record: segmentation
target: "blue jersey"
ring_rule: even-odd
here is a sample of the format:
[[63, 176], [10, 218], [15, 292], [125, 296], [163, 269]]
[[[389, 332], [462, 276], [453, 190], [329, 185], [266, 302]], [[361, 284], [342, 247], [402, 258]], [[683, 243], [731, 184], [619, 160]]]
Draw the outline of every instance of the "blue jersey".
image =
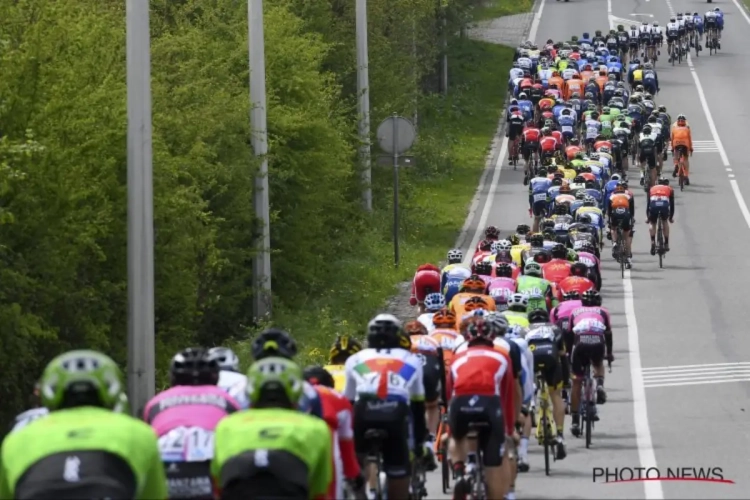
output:
[[570, 205], [570, 213], [575, 214], [576, 210], [583, 206], [583, 200], [581, 200], [575, 199]]
[[571, 115], [561, 115], [557, 117], [558, 123], [560, 125], [561, 129], [564, 127], [569, 126], [571, 127], [575, 125], [575, 121]]
[[532, 119], [533, 115], [534, 107], [533, 103], [529, 100], [518, 100], [518, 106], [522, 111], [524, 116], [527, 121]]
[[585, 44], [591, 45], [592, 44], [592, 40], [589, 38], [582, 36], [579, 40], [578, 42], [579, 46]]
[[602, 198], [602, 194], [600, 190], [595, 189], [591, 188], [587, 188], [585, 191], [587, 195], [592, 197], [599, 202], [601, 202]]
[[555, 118], [555, 120], [558, 120], [561, 113], [563, 109], [566, 109], [564, 105], [560, 104], [556, 104], [552, 109], [553, 114]]
[[549, 196], [551, 200], [553, 200], [559, 195], [561, 186], [551, 186], [548, 190], [548, 196]]
[[620, 180], [613, 180], [608, 182], [605, 186], [604, 191], [604, 204], [603, 202], [604, 207], [603, 209], [605, 213], [608, 211], [609, 204], [611, 196]]
[[609, 72], [621, 73], [622, 69], [622, 65], [618, 62], [613, 62], [611, 61], [607, 63], [607, 67]]
[[545, 177], [535, 177], [530, 180], [529, 187], [529, 194], [540, 194], [542, 193], [547, 194], [552, 185], [551, 180]]

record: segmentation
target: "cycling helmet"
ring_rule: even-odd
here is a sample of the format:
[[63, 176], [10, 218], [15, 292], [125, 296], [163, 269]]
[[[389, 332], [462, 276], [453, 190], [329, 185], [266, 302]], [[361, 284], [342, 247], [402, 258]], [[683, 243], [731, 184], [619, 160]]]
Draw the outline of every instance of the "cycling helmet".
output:
[[213, 347], [208, 352], [209, 356], [216, 360], [220, 370], [223, 370], [237, 372], [239, 369], [239, 360], [236, 354], [231, 349], [224, 347]]
[[306, 367], [303, 373], [303, 378], [313, 386], [320, 385], [330, 388], [334, 388], [335, 382], [333, 376], [323, 367], [318, 365]]
[[596, 253], [594, 245], [591, 242], [587, 241], [583, 241], [580, 246], [578, 250], [579, 253], [582, 252], [593, 254], [595, 254]]
[[38, 384], [40, 397], [42, 405], [52, 411], [65, 408], [84, 406], [96, 406], [112, 410], [119, 413], [124, 411], [122, 396], [125, 392], [124, 380], [120, 369], [112, 359], [104, 354], [91, 350], [73, 350], [57, 356], [46, 365]]
[[659, 27], [659, 25], [658, 21], [654, 21], [652, 24], [653, 27]]
[[[555, 207], [554, 213], [558, 215], [567, 215], [569, 212], [569, 208], [566, 204], [562, 203], [558, 204], [556, 204]], [[568, 191], [570, 191], [570, 189], [568, 186]]]
[[530, 235], [528, 239], [529, 242], [532, 247], [542, 247], [544, 242], [544, 238], [542, 234], [538, 233], [537, 233]]
[[549, 323], [550, 319], [549, 314], [546, 310], [539, 308], [533, 310], [528, 313], [528, 320], [530, 324], [545, 323]]
[[507, 304], [509, 310], [520, 310], [525, 311], [528, 306], [528, 299], [527, 295], [520, 293], [513, 293], [508, 300]]
[[480, 250], [483, 251], [490, 251], [492, 246], [492, 241], [490, 241], [485, 239], [480, 241], [479, 246]]
[[485, 229], [484, 233], [486, 239], [497, 239], [499, 236], [500, 232], [498, 228], [494, 226], [489, 226]]
[[647, 124], [643, 126], [642, 133], [645, 135], [649, 135], [652, 133], [652, 129], [650, 125]]
[[575, 137], [574, 137], [569, 140], [570, 145], [574, 146], [578, 146], [580, 143], [579, 139]]
[[648, 120], [647, 120], [649, 124], [653, 124], [657, 122], [657, 114], [651, 114], [648, 118]]
[[[576, 200], [581, 200], [581, 201], [585, 199], [587, 195], [585, 191], [581, 190], [580, 190], [575, 194]], [[585, 181], [580, 181], [583, 182]]]
[[297, 353], [296, 341], [285, 331], [277, 328], [270, 328], [265, 330], [254, 339], [251, 348], [251, 352], [254, 359], [257, 360], [272, 356], [280, 356], [291, 360]]
[[582, 305], [587, 307], [594, 306], [599, 306], [601, 303], [601, 298], [599, 294], [596, 290], [591, 289], [583, 293], [581, 299]]
[[553, 228], [547, 228], [543, 230], [542, 234], [545, 241], [554, 241], [556, 238], [556, 233]]
[[455, 313], [451, 311], [446, 308], [444, 308], [434, 314], [432, 318], [433, 325], [439, 328], [454, 328], [456, 324], [456, 317]]
[[658, 184], [667, 186], [670, 184], [670, 180], [669, 179], [665, 177], [662, 177], [658, 179]]
[[408, 321], [404, 326], [405, 333], [410, 336], [428, 335], [427, 328], [421, 322], [416, 320]]
[[612, 181], [619, 181], [621, 178], [620, 174], [616, 173], [614, 175], [613, 173], [610, 179]]
[[[525, 92], [521, 92], [518, 97], [519, 97], [520, 100], [526, 100], [527, 98], [527, 94]], [[491, 227], [493, 227], [492, 225]]]
[[491, 343], [494, 340], [495, 336], [493, 329], [483, 316], [472, 316], [463, 322], [461, 330], [464, 337], [468, 342], [483, 341]]
[[624, 31], [624, 26], [620, 24], [618, 25], [617, 26], [617, 31]]
[[329, 351], [329, 360], [330, 364], [342, 364], [352, 355], [362, 350], [362, 344], [355, 338], [351, 337], [348, 335], [338, 335]]
[[210, 355], [208, 351], [202, 348], [188, 348], [179, 352], [172, 358], [170, 366], [170, 382], [172, 386], [185, 386], [214, 385], [218, 382], [220, 369], [217, 359]]
[[469, 278], [467, 278], [461, 283], [460, 290], [462, 292], [466, 292], [481, 293], [485, 290], [486, 286], [483, 280], [476, 274], [472, 274]]
[[557, 243], [553, 246], [551, 250], [551, 254], [553, 258], [558, 259], [563, 259], [567, 258], [567, 251], [566, 247], [562, 244]]
[[465, 311], [469, 312], [479, 310], [477, 309], [482, 309], [486, 311], [489, 307], [489, 305], [485, 299], [481, 296], [478, 295], [471, 297], [464, 303], [464, 307]]
[[440, 293], [431, 293], [426, 295], [424, 302], [425, 307], [426, 311], [430, 312], [434, 312], [446, 307], [446, 302], [444, 296]]
[[551, 253], [545, 250], [536, 254], [533, 259], [535, 263], [544, 264], [550, 262], [552, 259]]
[[498, 251], [499, 252], [505, 251], [509, 251], [511, 250], [513, 245], [512, 245], [511, 241], [507, 240], [499, 240], [497, 245]]
[[252, 407], [295, 407], [301, 396], [304, 382], [303, 373], [299, 366], [289, 359], [278, 357], [267, 357], [254, 363], [247, 372], [248, 384], [248, 395]]
[[405, 333], [401, 321], [391, 314], [381, 313], [372, 319], [368, 325], [367, 343], [370, 348], [382, 349], [399, 348], [410, 349], [411, 345], [410, 339]]
[[525, 235], [529, 233], [531, 230], [529, 226], [525, 224], [519, 224], [516, 229], [516, 233], [521, 235]]
[[448, 251], [447, 257], [448, 263], [451, 264], [461, 263], [463, 260], [463, 252], [459, 249], [452, 249]]
[[508, 240], [511, 244], [513, 246], [520, 244], [520, 238], [515, 234], [508, 236]]
[[607, 146], [601, 146], [598, 151], [600, 153], [610, 154], [611, 152], [610, 148]]
[[524, 274], [530, 276], [534, 276], [541, 277], [542, 273], [541, 265], [534, 261], [530, 261], [525, 264], [524, 269]]
[[[597, 200], [588, 194], [583, 200], [583, 206], [588, 207], [595, 207], [597, 204]], [[591, 218], [588, 216], [582, 213], [582, 217], [588, 217], [589, 222], [587, 223], [591, 223]]]
[[474, 274], [482, 276], [490, 276], [492, 272], [492, 266], [491, 262], [487, 261], [480, 261], [474, 265]]
[[588, 272], [588, 268], [585, 263], [580, 262], [576, 262], [571, 265], [570, 270], [572, 276], [587, 277]]
[[509, 326], [508, 322], [505, 317], [498, 313], [493, 311], [485, 315], [484, 319], [489, 325], [493, 332], [496, 337], [500, 337], [504, 336], [507, 331]]
[[571, 292], [564, 293], [561, 300], [565, 301], [576, 300], [580, 300], [580, 296], [578, 292], [576, 291], [569, 291]]
[[680, 122], [686, 122], [686, 116], [683, 114], [679, 114], [677, 118], [677, 121]]
[[616, 192], [623, 192], [627, 189], [627, 185], [625, 182], [621, 181], [616, 184], [615, 189]]
[[510, 264], [506, 263], [501, 263], [496, 266], [495, 273], [497, 277], [504, 277], [511, 278], [513, 274], [513, 268]]

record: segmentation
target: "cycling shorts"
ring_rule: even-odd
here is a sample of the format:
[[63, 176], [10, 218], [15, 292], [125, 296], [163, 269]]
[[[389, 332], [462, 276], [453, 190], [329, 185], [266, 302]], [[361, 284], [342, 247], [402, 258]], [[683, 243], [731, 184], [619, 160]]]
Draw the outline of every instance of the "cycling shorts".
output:
[[529, 348], [532, 352], [534, 359], [534, 372], [542, 375], [550, 390], [556, 390], [561, 388], [563, 384], [562, 367], [558, 349], [553, 341], [540, 339], [536, 341], [533, 340], [529, 341]]
[[[220, 486], [222, 490], [221, 499], [230, 500], [252, 498], [269, 498], [302, 499], [310, 498], [308, 482], [309, 473], [307, 464], [301, 459], [288, 450], [268, 450], [248, 451], [232, 458], [223, 466]], [[173, 497], [169, 498], [190, 498], [188, 497]]]
[[659, 218], [664, 221], [668, 220], [670, 211], [668, 203], [664, 204], [663, 203], [651, 202], [649, 209], [649, 217], [648, 219], [650, 223], [655, 224]]
[[590, 364], [597, 365], [603, 362], [605, 351], [605, 340], [603, 335], [599, 334], [585, 335], [575, 335], [574, 345], [571, 355], [571, 372], [575, 377], [579, 378], [584, 376], [586, 366]]
[[436, 402], [439, 398], [441, 387], [441, 377], [439, 360], [437, 355], [428, 355], [422, 354], [424, 362], [423, 369], [423, 380], [425, 391], [425, 402]]
[[612, 210], [611, 218], [612, 222], [612, 227], [615, 228], [620, 224], [624, 232], [632, 229], [632, 218], [629, 209], [623, 208], [616, 208]]
[[[532, 210], [533, 216], [540, 217], [546, 215], [548, 207], [547, 197], [546, 193], [538, 193], [540, 194], [530, 196], [531, 200], [530, 199]], [[533, 199], [537, 197], [538, 195], [539, 199]], [[545, 197], [542, 199], [542, 195]]]
[[688, 150], [687, 146], [683, 145], [679, 145], [674, 147], [675, 156], [678, 151], [682, 153], [681, 154], [687, 157], [688, 155]]
[[401, 478], [409, 476], [411, 472], [410, 451], [411, 440], [410, 424], [411, 418], [410, 409], [405, 402], [393, 401], [384, 401], [376, 399], [361, 399], [355, 402], [353, 409], [355, 450], [362, 464], [377, 443], [366, 440], [365, 435], [368, 430], [380, 430], [385, 432], [386, 436], [381, 449], [383, 464], [383, 470], [389, 478]]
[[479, 424], [483, 426], [478, 429], [478, 448], [482, 451], [484, 465], [488, 467], [496, 467], [501, 465], [505, 449], [505, 433], [504, 418], [501, 406], [500, 396], [478, 396], [463, 395], [453, 397], [449, 406], [449, 425], [454, 439], [464, 439], [470, 431], [469, 424]]
[[508, 136], [510, 141], [514, 140], [522, 135], [523, 131], [523, 125], [517, 125], [509, 124], [508, 127]]
[[210, 461], [204, 461], [200, 462], [174, 462], [164, 463], [169, 493], [169, 498], [189, 498], [197, 500], [209, 500], [213, 498], [213, 493], [211, 483]]
[[522, 154], [525, 160], [527, 160], [531, 157], [532, 153], [538, 150], [539, 146], [538, 142], [534, 141], [530, 141], [528, 142], [524, 142], [522, 150]]
[[647, 163], [649, 168], [656, 168], [656, 157], [655, 150], [652, 150], [648, 153], [643, 151], [639, 151], [639, 163]]

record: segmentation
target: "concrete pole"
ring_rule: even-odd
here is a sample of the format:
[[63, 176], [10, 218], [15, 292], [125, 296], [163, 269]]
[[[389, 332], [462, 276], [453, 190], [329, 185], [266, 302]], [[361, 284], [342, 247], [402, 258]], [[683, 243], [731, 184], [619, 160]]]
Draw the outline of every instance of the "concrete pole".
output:
[[370, 109], [369, 94], [368, 53], [367, 12], [367, 0], [356, 0], [355, 13], [357, 68], [357, 82], [360, 148], [359, 152], [361, 169], [362, 195], [363, 208], [368, 212], [372, 211], [371, 170], [370, 125]]
[[252, 135], [251, 139], [255, 156], [260, 157], [261, 165], [255, 178], [254, 211], [260, 227], [256, 235], [256, 254], [253, 261], [254, 293], [253, 310], [255, 319], [264, 319], [272, 313], [271, 294], [270, 224], [268, 168], [266, 155], [268, 150], [267, 133], [267, 122], [263, 12], [263, 0], [248, 0], [248, 34], [250, 74], [249, 78], [251, 111], [250, 116]]
[[126, 8], [127, 92], [128, 134], [127, 138], [128, 220], [127, 238], [128, 270], [128, 390], [131, 407], [137, 412], [143, 409], [155, 390], [154, 285], [153, 179], [152, 154], [152, 119], [151, 102], [149, 2], [141, 0], [127, 0]]

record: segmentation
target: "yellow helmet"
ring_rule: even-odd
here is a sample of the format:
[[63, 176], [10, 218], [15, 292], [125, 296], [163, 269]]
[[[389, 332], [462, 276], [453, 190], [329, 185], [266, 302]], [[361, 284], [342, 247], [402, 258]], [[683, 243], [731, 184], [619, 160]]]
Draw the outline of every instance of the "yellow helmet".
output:
[[329, 359], [331, 364], [337, 364], [334, 360], [342, 357], [345, 359], [362, 350], [362, 345], [358, 340], [347, 335], [338, 335], [336, 338], [329, 352]]

